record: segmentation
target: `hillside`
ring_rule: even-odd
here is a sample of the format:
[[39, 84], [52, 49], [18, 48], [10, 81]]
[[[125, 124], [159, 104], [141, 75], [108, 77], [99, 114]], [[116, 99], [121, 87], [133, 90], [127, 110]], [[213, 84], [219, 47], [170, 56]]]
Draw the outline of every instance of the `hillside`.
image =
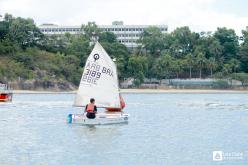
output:
[[9, 14], [5, 14], [4, 20], [0, 22], [0, 82], [4, 83], [8, 83], [15, 89], [44, 90], [73, 90], [78, 86], [86, 59], [92, 49], [90, 42], [93, 36], [97, 36], [99, 41], [103, 46], [112, 58], [117, 58], [118, 75], [120, 82], [128, 78], [133, 78], [134, 82], [133, 86], [139, 87], [143, 82], [145, 78], [154, 78], [158, 80], [177, 78], [214, 78], [237, 79], [241, 81], [244, 86], [248, 86], [248, 29], [242, 31], [242, 36], [238, 37], [233, 29], [224, 28], [219, 28], [214, 32], [205, 32], [197, 33], [193, 32], [187, 27], [179, 27], [170, 33], [164, 34], [156, 27], [150, 27], [143, 32], [138, 42], [140, 46], [134, 50], [130, 51], [122, 44], [118, 42], [115, 35], [110, 32], [102, 32], [94, 22], [90, 22], [86, 25], [82, 25], [82, 33], [76, 35], [72, 35], [68, 33], [64, 35], [52, 35], [46, 36], [40, 32], [32, 19], [27, 19], [13, 16]]

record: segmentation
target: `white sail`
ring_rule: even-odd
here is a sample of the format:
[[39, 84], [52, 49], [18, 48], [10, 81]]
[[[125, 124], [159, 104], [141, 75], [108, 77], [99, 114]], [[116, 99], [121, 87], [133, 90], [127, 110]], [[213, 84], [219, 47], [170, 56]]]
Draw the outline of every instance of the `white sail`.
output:
[[120, 108], [120, 103], [119, 92], [117, 72], [116, 66], [115, 64], [100, 44], [97, 41], [94, 47], [86, 62], [80, 83], [79, 87], [74, 103], [75, 106], [85, 106], [90, 102], [90, 98], [94, 98], [96, 102], [95, 103], [97, 107], [103, 107]]

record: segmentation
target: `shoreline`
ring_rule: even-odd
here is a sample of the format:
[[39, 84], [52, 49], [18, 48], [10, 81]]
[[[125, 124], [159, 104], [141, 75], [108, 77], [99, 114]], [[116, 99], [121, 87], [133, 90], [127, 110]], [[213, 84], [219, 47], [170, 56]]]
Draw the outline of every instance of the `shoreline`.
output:
[[206, 89], [123, 89], [122, 88], [121, 93], [125, 93], [142, 94], [221, 94], [219, 93], [226, 94], [236, 94], [234, 93], [240, 94], [238, 93], [248, 94], [248, 90], [224, 90]]
[[12, 90], [10, 91], [14, 94], [72, 94], [77, 92], [75, 91], [47, 91], [33, 90]]
[[[248, 94], [248, 90], [233, 90], [207, 89], [120, 89], [120, 92], [124, 94], [161, 94], [165, 93], [172, 94], [233, 94], [231, 93], [236, 94], [234, 93], [241, 94]], [[74, 94], [77, 92], [75, 91], [43, 91], [25, 90], [13, 90], [11, 91], [15, 94]]]

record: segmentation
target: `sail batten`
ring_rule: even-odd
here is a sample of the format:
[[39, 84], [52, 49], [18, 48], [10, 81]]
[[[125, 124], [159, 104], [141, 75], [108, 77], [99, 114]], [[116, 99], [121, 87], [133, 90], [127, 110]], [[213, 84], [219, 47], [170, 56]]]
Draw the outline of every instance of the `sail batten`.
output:
[[100, 44], [97, 41], [91, 53], [87, 59], [81, 79], [74, 103], [75, 106], [85, 106], [89, 102], [90, 98], [94, 98], [96, 101], [96, 106], [101, 107], [110, 108], [108, 107], [115, 108], [120, 108], [120, 101], [119, 94], [118, 79], [116, 66], [115, 64]]

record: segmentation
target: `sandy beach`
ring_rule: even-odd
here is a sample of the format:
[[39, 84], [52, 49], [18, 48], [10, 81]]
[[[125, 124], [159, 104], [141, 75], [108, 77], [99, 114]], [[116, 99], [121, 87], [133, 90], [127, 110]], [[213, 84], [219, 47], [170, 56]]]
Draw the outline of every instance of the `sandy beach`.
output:
[[[171, 94], [181, 93], [200, 94], [208, 94], [221, 93], [226, 94], [237, 93], [241, 93], [248, 94], [248, 90], [221, 90], [203, 89], [121, 89], [120, 91], [125, 94], [127, 93], [140, 94], [138, 93], [147, 94], [166, 93], [173, 93]], [[70, 93], [76, 93], [76, 91], [41, 91], [23, 90], [13, 90], [13, 93], [16, 94], [37, 94], [35, 93], [48, 94], [59, 93], [63, 94]]]

